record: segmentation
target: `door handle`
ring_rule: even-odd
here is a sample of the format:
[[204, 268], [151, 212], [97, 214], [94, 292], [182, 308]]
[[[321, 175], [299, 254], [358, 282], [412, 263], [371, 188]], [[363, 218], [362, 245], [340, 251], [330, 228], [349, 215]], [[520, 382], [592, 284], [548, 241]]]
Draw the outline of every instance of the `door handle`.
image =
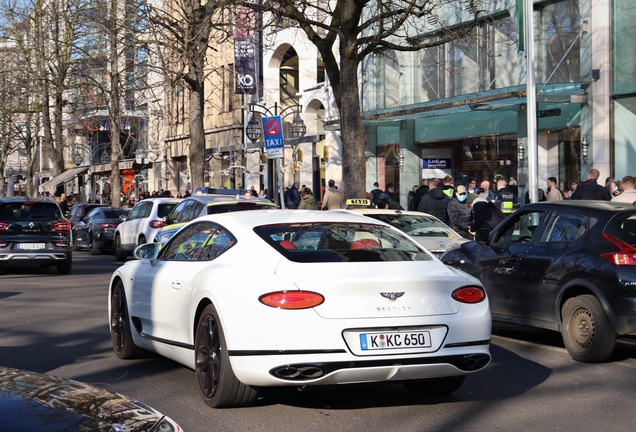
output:
[[171, 287], [176, 290], [179, 290], [181, 288], [181, 284], [177, 281], [171, 283]]

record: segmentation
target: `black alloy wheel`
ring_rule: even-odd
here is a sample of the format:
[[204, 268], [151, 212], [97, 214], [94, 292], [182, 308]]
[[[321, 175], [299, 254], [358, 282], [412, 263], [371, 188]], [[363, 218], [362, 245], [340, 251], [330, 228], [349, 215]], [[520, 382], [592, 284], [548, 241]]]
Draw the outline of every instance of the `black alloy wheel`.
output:
[[225, 339], [218, 315], [213, 305], [208, 305], [203, 311], [198, 321], [195, 339], [195, 371], [201, 396], [207, 405], [214, 408], [248, 406], [254, 402], [257, 396], [257, 391], [253, 388], [242, 383], [237, 379], [232, 370], [227, 351]]
[[122, 359], [131, 359], [143, 356], [144, 350], [136, 346], [133, 342], [124, 287], [122, 282], [118, 281], [112, 292], [110, 308], [110, 329], [112, 346], [117, 356]]

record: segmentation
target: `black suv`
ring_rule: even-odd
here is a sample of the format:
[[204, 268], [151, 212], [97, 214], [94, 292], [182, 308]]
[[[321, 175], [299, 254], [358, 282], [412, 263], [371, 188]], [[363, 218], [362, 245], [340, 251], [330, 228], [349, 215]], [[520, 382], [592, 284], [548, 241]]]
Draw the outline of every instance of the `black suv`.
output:
[[72, 267], [71, 232], [71, 224], [62, 214], [60, 208], [55, 202], [48, 200], [24, 198], [0, 198], [0, 268], [5, 268], [9, 266], [35, 264], [46, 266], [52, 265], [57, 267], [58, 274], [69, 274]]
[[618, 336], [636, 336], [636, 206], [600, 201], [567, 201], [547, 202], [526, 205], [509, 216], [489, 234], [484, 231], [478, 231], [475, 242], [465, 243], [458, 248], [445, 253], [441, 258], [444, 263], [459, 268], [481, 280], [488, 294], [494, 321], [523, 325], [560, 331], [566, 348], [574, 360], [585, 362], [598, 362], [606, 360], [612, 353]]

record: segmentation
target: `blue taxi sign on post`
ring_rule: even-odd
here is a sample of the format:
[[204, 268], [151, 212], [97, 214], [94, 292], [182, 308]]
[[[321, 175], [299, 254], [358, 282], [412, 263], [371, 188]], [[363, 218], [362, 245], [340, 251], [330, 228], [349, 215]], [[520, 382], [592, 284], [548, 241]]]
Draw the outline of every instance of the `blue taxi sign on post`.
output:
[[274, 116], [270, 117], [264, 117], [262, 120], [265, 147], [267, 156], [268, 159], [281, 158], [283, 157], [283, 151], [284, 145], [282, 121], [280, 116]]

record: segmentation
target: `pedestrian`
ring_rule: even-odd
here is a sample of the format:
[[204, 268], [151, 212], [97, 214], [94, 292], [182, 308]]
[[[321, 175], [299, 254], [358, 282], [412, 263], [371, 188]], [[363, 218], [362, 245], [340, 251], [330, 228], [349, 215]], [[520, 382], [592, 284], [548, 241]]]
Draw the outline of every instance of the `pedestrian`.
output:
[[422, 198], [428, 192], [429, 188], [428, 184], [430, 180], [423, 178], [421, 180], [421, 185], [417, 190], [415, 197], [414, 204], [414, 208], [416, 209], [418, 208]]
[[468, 232], [474, 236], [479, 229], [484, 229], [489, 233], [500, 223], [504, 220], [506, 216], [494, 202], [488, 201], [484, 198], [479, 197], [473, 200], [472, 204], [473, 216], [473, 220]]
[[322, 203], [321, 210], [328, 210], [343, 209], [342, 194], [338, 189], [333, 179], [328, 180], [329, 189], [324, 194]]
[[395, 187], [393, 183], [390, 182], [386, 184], [386, 189], [380, 193], [379, 199], [381, 199], [388, 202], [393, 201], [397, 201], [395, 193]]
[[439, 184], [440, 183], [438, 179], [431, 179], [429, 182], [429, 189], [426, 195], [422, 199], [418, 207], [417, 211], [430, 214], [436, 217], [448, 225], [448, 219], [447, 206], [450, 199], [444, 192]]
[[477, 194], [477, 196], [480, 192], [479, 187], [478, 189], [476, 179], [472, 178], [473, 179], [470, 179], [468, 183], [467, 190], [468, 194]]
[[576, 188], [575, 192], [572, 194], [571, 199], [576, 200], [603, 200], [607, 201], [609, 198], [606, 188], [605, 188], [597, 183], [600, 173], [597, 169], [593, 168], [588, 172], [587, 180], [581, 182]]
[[449, 199], [453, 198], [455, 192], [453, 184], [453, 180], [451, 176], [449, 175], [448, 175], [443, 178], [442, 183], [442, 190], [449, 198]]
[[301, 193], [300, 202], [298, 206], [298, 209], [302, 209], [311, 210], [314, 208], [314, 199], [313, 194], [310, 188], [306, 187], [302, 189], [301, 188]]
[[377, 202], [382, 191], [379, 187], [379, 183], [377, 181], [373, 183], [374, 189], [370, 190], [369, 197], [371, 202], [373, 206], [377, 206]]
[[574, 180], [571, 182], [571, 186], [570, 189], [567, 194], [567, 198], [570, 199], [577, 188], [579, 181], [578, 180]]
[[410, 211], [414, 211], [418, 208], [416, 207], [415, 206], [415, 197], [418, 187], [417, 185], [414, 185], [408, 195], [407, 200], [407, 209]]
[[[472, 236], [468, 231], [469, 228], [472, 222], [472, 207], [467, 203], [468, 193], [465, 186], [459, 185], [456, 190], [455, 195], [449, 202], [447, 206], [448, 220], [448, 225], [459, 234], [466, 239], [472, 240]], [[476, 197], [478, 195], [472, 194]]]
[[520, 207], [517, 197], [514, 193], [507, 188], [507, 180], [502, 178], [497, 181], [497, 187], [498, 191], [495, 196], [494, 204], [501, 209], [502, 213], [506, 214], [510, 214]]
[[547, 201], [559, 201], [563, 200], [563, 196], [562, 192], [558, 189], [557, 184], [557, 179], [554, 177], [549, 177], [547, 181], [548, 192], [547, 197]]
[[483, 198], [490, 202], [494, 200], [495, 199], [495, 195], [491, 188], [490, 182], [487, 180], [485, 180], [480, 183], [480, 189], [481, 191], [479, 195], [480, 198]]
[[632, 203], [636, 202], [636, 179], [632, 176], [627, 176], [623, 177], [621, 181], [621, 186], [622, 192], [619, 196], [614, 196], [611, 201], [613, 202]]
[[58, 201], [57, 201], [63, 216], [68, 216], [69, 208], [66, 193], [61, 193], [61, 194]]
[[610, 200], [614, 197], [620, 195], [621, 191], [620, 193], [619, 187], [613, 177], [608, 177], [606, 181], [606, 185], [605, 185], [608, 195], [608, 200]]
[[285, 191], [285, 202], [286, 208], [291, 209], [297, 209], [299, 205], [300, 201], [300, 193], [298, 189], [299, 183], [294, 181], [291, 187]]

